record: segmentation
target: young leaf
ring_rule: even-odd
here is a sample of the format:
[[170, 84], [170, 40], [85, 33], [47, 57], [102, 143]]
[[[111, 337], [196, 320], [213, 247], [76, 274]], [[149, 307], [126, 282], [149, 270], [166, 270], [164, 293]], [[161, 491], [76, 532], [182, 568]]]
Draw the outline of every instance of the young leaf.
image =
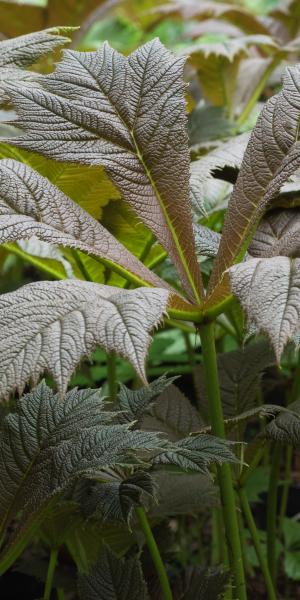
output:
[[23, 68], [32, 65], [40, 57], [50, 52], [59, 46], [63, 46], [71, 40], [69, 38], [60, 34], [68, 33], [68, 29], [56, 27], [33, 33], [17, 37], [11, 39], [0, 41], [0, 103], [6, 99], [5, 88], [5, 84], [25, 80], [34, 80], [36, 74], [22, 71], [19, 67]]
[[197, 436], [184, 438], [175, 443], [173, 447], [158, 454], [153, 461], [156, 465], [169, 464], [175, 465], [183, 470], [199, 472], [203, 474], [208, 474], [210, 464], [221, 464], [227, 462], [237, 464], [238, 460], [230, 449], [232, 443], [209, 435], [202, 434]]
[[[191, 168], [190, 191], [192, 205], [197, 214], [205, 216], [206, 214], [204, 203], [204, 195], [205, 191], [204, 184], [213, 178], [214, 173], [219, 173], [222, 179], [222, 170], [229, 168], [237, 173], [242, 163], [243, 157], [249, 138], [249, 134], [247, 133], [235, 137], [219, 145], [213, 150], [201, 158], [191, 163]], [[236, 179], [236, 174], [234, 180]]]
[[53, 376], [61, 394], [65, 391], [74, 369], [83, 357], [89, 355], [98, 344], [108, 352], [115, 351], [127, 358], [133, 364], [142, 380], [145, 381], [145, 358], [151, 339], [149, 333], [159, 322], [166, 308], [169, 294], [166, 290], [160, 289], [142, 288], [135, 290], [126, 290], [80, 281], [65, 281], [56, 282], [39, 282], [26, 285], [15, 292], [2, 295], [0, 299], [0, 317], [2, 325], [0, 336], [1, 360], [0, 394], [3, 399], [16, 388], [20, 388], [30, 379], [36, 382], [42, 372], [47, 371]]
[[125, 271], [133, 273], [137, 279], [164, 287], [165, 283], [152, 273], [121, 244], [100, 224], [72, 201], [46, 179], [27, 166], [11, 159], [0, 160], [0, 243], [14, 242], [23, 239], [28, 239], [33, 236], [50, 243], [74, 248], [98, 256], [114, 267], [122, 267]]
[[300, 321], [300, 260], [281, 256], [265, 259], [252, 259], [234, 266], [229, 269], [231, 288], [233, 292], [239, 300], [247, 315], [249, 323], [254, 325], [258, 331], [267, 335], [270, 339], [274, 348], [278, 363], [286, 344], [299, 329]]
[[73, 390], [67, 394], [63, 403], [60, 396], [41, 383], [35, 390], [17, 402], [16, 413], [8, 415], [4, 420], [0, 440], [0, 469], [1, 519], [2, 531], [17, 514], [22, 510], [22, 519], [5, 546], [1, 558], [1, 568], [5, 570], [22, 550], [54, 499], [81, 477], [101, 477], [103, 470], [123, 466], [139, 465], [141, 460], [138, 454], [161, 449], [165, 444], [156, 435], [144, 432], [130, 431], [126, 425], [109, 424], [109, 420], [114, 419], [114, 413], [109, 413], [104, 406], [98, 392], [93, 390]]
[[300, 444], [300, 401], [297, 400], [289, 405], [289, 410], [279, 413], [276, 418], [271, 421], [265, 428], [265, 434], [267, 438], [271, 439], [284, 444], [291, 444], [298, 447]]
[[101, 554], [99, 561], [88, 575], [84, 574], [80, 575], [78, 583], [79, 600], [148, 600], [149, 598], [145, 581], [144, 581], [140, 564], [137, 558], [131, 558], [126, 560], [118, 559], [107, 547]]
[[[298, 125], [300, 110], [300, 95], [298, 89], [300, 75], [299, 67], [293, 66], [286, 69], [283, 79], [283, 90], [266, 103], [251, 136], [236, 184], [230, 199], [228, 210], [226, 214], [221, 244], [214, 266], [209, 286], [209, 293], [208, 304], [219, 302], [229, 294], [228, 285], [228, 278], [224, 276], [225, 271], [238, 259], [239, 255], [246, 246], [254, 227], [265, 210], [278, 194], [282, 185], [299, 166], [300, 162], [300, 156], [298, 140]], [[285, 115], [284, 122], [281, 115]]]
[[63, 161], [103, 165], [124, 198], [167, 250], [179, 271], [185, 286], [192, 298], [199, 300], [202, 295], [201, 275], [198, 268], [193, 241], [189, 199], [189, 157], [182, 75], [184, 59], [174, 56], [156, 40], [148, 43], [126, 58], [114, 51], [106, 43], [98, 52], [84, 53], [68, 51], [54, 73], [39, 79], [39, 87], [10, 86], [10, 94], [19, 115], [16, 124], [25, 130], [26, 135], [8, 140], [15, 145], [36, 151], [48, 157]]
[[134, 390], [133, 391], [120, 382], [120, 390], [117, 397], [119, 407], [124, 413], [124, 417], [126, 421], [131, 422], [139, 418], [149, 407], [156, 397], [160, 394], [177, 379], [177, 377], [167, 378], [166, 373], [159, 378], [150, 383], [148, 386]]
[[134, 507], [143, 505], [146, 499], [153, 499], [155, 496], [155, 490], [154, 481], [148, 472], [138, 471], [131, 474], [122, 470], [114, 469], [103, 473], [103, 479], [102, 483], [86, 481], [79, 482], [75, 498], [81, 501], [82, 509], [86, 517], [91, 518], [98, 518], [103, 522], [107, 521], [120, 522], [129, 525], [133, 515]]
[[170, 440], [177, 440], [189, 435], [192, 432], [199, 431], [201, 427], [202, 423], [198, 415], [197, 411], [183, 393], [174, 385], [170, 385], [167, 389], [165, 389], [143, 415], [139, 424], [139, 429], [150, 431], [164, 432]]
[[249, 248], [249, 253], [254, 257], [273, 257], [282, 255], [296, 258], [300, 256], [300, 212], [296, 209], [288, 210], [275, 210], [265, 216], [259, 225], [253, 237], [252, 242]]
[[[258, 392], [261, 375], [266, 368], [274, 364], [276, 360], [269, 343], [263, 342], [251, 343], [244, 348], [218, 355], [218, 369], [223, 410], [226, 418], [234, 418], [255, 406]], [[204, 375], [202, 366], [199, 366], [196, 371], [197, 383], [198, 391], [201, 398], [201, 413], [207, 420], [208, 407], [208, 403], [204, 381]]]

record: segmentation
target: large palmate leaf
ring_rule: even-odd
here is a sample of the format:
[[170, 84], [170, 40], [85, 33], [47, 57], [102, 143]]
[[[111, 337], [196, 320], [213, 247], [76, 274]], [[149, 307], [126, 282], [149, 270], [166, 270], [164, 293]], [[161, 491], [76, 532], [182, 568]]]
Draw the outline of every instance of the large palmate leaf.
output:
[[72, 247], [99, 257], [105, 261], [107, 265], [122, 271], [133, 273], [140, 281], [144, 280], [163, 287], [164, 283], [147, 269], [99, 223], [73, 202], [46, 179], [38, 174], [29, 167], [13, 160], [8, 159], [0, 161], [0, 243], [13, 242], [35, 236], [44, 241], [54, 244]]
[[34, 78], [34, 74], [19, 69], [32, 65], [38, 58], [54, 50], [56, 47], [64, 45], [70, 41], [70, 38], [59, 34], [69, 31], [56, 27], [33, 33], [17, 37], [9, 40], [0, 41], [0, 102], [5, 99], [5, 83], [11, 83], [15, 81], [29, 80]]
[[290, 210], [276, 210], [266, 215], [259, 225], [253, 237], [252, 242], [249, 248], [249, 254], [255, 257], [270, 257], [281, 256], [300, 257], [300, 212], [295, 208]]
[[2, 568], [8, 568], [16, 553], [20, 553], [34, 527], [40, 523], [51, 500], [63, 492], [81, 476], [100, 477], [104, 469], [119, 466], [128, 466], [140, 463], [139, 452], [158, 450], [164, 443], [154, 434], [144, 432], [130, 431], [126, 425], [108, 424], [113, 415], [106, 410], [97, 390], [73, 390], [67, 394], [63, 403], [60, 396], [41, 383], [35, 390], [17, 402], [15, 413], [7, 416], [3, 422], [0, 439], [0, 467], [1, 521], [2, 531], [21, 510], [22, 517], [18, 528], [3, 549]]
[[131, 558], [126, 560], [117, 558], [110, 550], [107, 549], [102, 552], [99, 560], [90, 573], [80, 575], [78, 583], [79, 598], [82, 600], [149, 600], [146, 584], [143, 578], [141, 566], [137, 558]]
[[204, 203], [205, 195], [205, 184], [212, 179], [214, 174], [218, 174], [222, 179], [222, 171], [227, 168], [234, 171], [235, 178], [242, 163], [243, 157], [249, 138], [249, 134], [247, 133], [234, 137], [219, 145], [213, 150], [191, 164], [191, 170], [190, 189], [192, 205], [197, 214], [205, 216], [205, 207]]
[[66, 280], [58, 282], [40, 282], [27, 285], [15, 292], [2, 295], [0, 299], [1, 330], [0, 337], [1, 358], [0, 395], [5, 397], [17, 387], [21, 388], [30, 379], [36, 381], [42, 372], [47, 371], [53, 376], [60, 391], [64, 391], [73, 372], [82, 357], [89, 355], [98, 344], [108, 352], [115, 351], [130, 360], [135, 367], [140, 377], [145, 381], [145, 359], [150, 340], [149, 331], [158, 324], [166, 308], [169, 293], [162, 289], [141, 288], [137, 290], [125, 290], [82, 281]]
[[248, 317], [249, 323], [257, 328], [258, 332], [266, 334], [270, 339], [275, 350], [278, 363], [286, 343], [299, 331], [300, 319], [300, 259], [294, 259], [283, 256], [263, 259], [254, 258], [241, 264], [235, 265], [229, 269], [231, 288], [233, 292], [240, 301]]
[[283, 80], [283, 90], [266, 103], [252, 134], [247, 148], [238, 178], [231, 196], [225, 220], [222, 239], [210, 282], [208, 303], [218, 302], [228, 295], [228, 278], [224, 276], [225, 271], [237, 260], [245, 248], [256, 224], [266, 208], [277, 196], [283, 184], [300, 164], [300, 156], [298, 140], [298, 124], [300, 112], [300, 96], [299, 92], [300, 72], [298, 66], [286, 68]]
[[8, 141], [18, 146], [36, 151], [48, 157], [62, 161], [79, 162], [94, 165], [103, 165], [124, 198], [167, 250], [179, 271], [185, 287], [193, 298], [199, 300], [202, 294], [201, 276], [198, 267], [193, 241], [189, 199], [189, 158], [184, 96], [184, 85], [182, 79], [184, 60], [171, 54], [156, 38], [126, 58], [114, 51], [106, 43], [98, 52], [84, 53], [68, 51], [54, 73], [39, 79], [39, 87], [19, 86], [10, 86], [10, 95], [19, 116], [16, 122], [27, 134]]
[[[264, 341], [250, 344], [244, 348], [218, 355], [218, 370], [223, 411], [226, 418], [235, 418], [242, 413], [251, 409], [256, 405], [261, 376], [264, 370], [275, 363], [275, 356], [269, 344]], [[197, 385], [201, 399], [201, 413], [207, 420], [208, 412], [208, 402], [204, 379], [204, 374], [202, 366], [198, 366], [196, 371]]]

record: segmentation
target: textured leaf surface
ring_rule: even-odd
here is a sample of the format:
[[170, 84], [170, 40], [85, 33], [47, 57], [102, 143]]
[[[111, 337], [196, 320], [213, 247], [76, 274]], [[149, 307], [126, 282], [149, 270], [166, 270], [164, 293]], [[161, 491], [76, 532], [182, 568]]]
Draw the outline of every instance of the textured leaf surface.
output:
[[152, 475], [157, 486], [157, 492], [158, 502], [150, 508], [150, 515], [154, 517], [163, 518], [167, 516], [191, 513], [197, 514], [218, 505], [218, 491], [212, 480], [209, 476], [198, 473], [189, 474], [185, 473], [178, 473], [163, 471], [158, 471]]
[[61, 392], [66, 390], [70, 377], [82, 357], [88, 355], [98, 344], [108, 352], [115, 351], [130, 360], [143, 380], [145, 380], [145, 359], [150, 340], [149, 331], [158, 324], [166, 308], [169, 292], [161, 289], [141, 288], [137, 290], [124, 290], [81, 281], [62, 281], [58, 282], [40, 282], [27, 285], [15, 292], [2, 295], [0, 301], [0, 319], [2, 324], [0, 337], [1, 363], [0, 394], [4, 397], [17, 387], [21, 388], [30, 378], [35, 382], [43, 371], [51, 373]]
[[209, 467], [211, 464], [234, 463], [238, 461], [230, 448], [230, 443], [210, 435], [201, 434], [197, 436], [184, 438], [175, 443], [173, 448], [158, 454], [154, 460], [154, 464], [171, 464], [176, 466], [183, 470], [190, 470], [205, 474], [209, 474]]
[[38, 174], [29, 167], [13, 160], [0, 160], [0, 243], [13, 242], [35, 236], [44, 241], [54, 244], [72, 247], [94, 255], [121, 266], [127, 271], [132, 272], [139, 278], [146, 277], [146, 281], [158, 284], [160, 280], [147, 269], [120, 244], [107, 230], [72, 201], [46, 179]]
[[119, 559], [110, 551], [107, 549], [102, 552], [99, 560], [89, 575], [80, 575], [78, 584], [79, 598], [82, 600], [148, 600], [148, 595], [146, 585], [144, 581], [140, 564], [136, 558], [132, 558], [125, 560]]
[[199, 431], [202, 424], [197, 412], [188, 399], [175, 385], [171, 385], [163, 391], [144, 415], [140, 421], [139, 428], [148, 431], [160, 431], [166, 434], [169, 440], [177, 440], [189, 435], [192, 431]]
[[291, 444], [295, 446], [300, 446], [300, 399], [288, 405], [289, 410], [281, 413], [266, 426], [265, 431], [266, 438], [272, 439], [278, 442], [286, 444]]
[[11, 88], [11, 97], [19, 114], [18, 125], [27, 132], [25, 136], [14, 138], [13, 144], [36, 151], [48, 157], [64, 161], [103, 165], [125, 199], [168, 251], [179, 271], [186, 287], [193, 296], [199, 297], [202, 289], [193, 241], [189, 199], [189, 159], [184, 96], [184, 85], [182, 79], [184, 59], [174, 56], [159, 43], [158, 39], [150, 42], [126, 58], [114, 51], [106, 44], [97, 52], [92, 53], [66, 52], [55, 73], [40, 80], [40, 88], [18, 87]]
[[283, 184], [294, 171], [299, 167], [300, 157], [298, 138], [298, 126], [300, 111], [300, 101], [299, 86], [300, 78], [298, 66], [286, 68], [283, 80], [283, 90], [266, 103], [251, 136], [244, 158], [238, 178], [231, 196], [225, 219], [222, 239], [210, 282], [209, 290], [213, 303], [222, 299], [228, 294], [227, 277], [223, 282], [225, 270], [235, 262], [243, 249], [255, 225], [266, 208], [278, 194]]
[[255, 326], [259, 332], [266, 334], [270, 339], [274, 348], [278, 362], [286, 344], [299, 329], [300, 311], [300, 259], [291, 259], [283, 256], [266, 259], [252, 259], [240, 264], [231, 267], [229, 271], [231, 286], [233, 292], [239, 300], [247, 315], [249, 323]]
[[203, 157], [191, 163], [191, 171], [190, 188], [192, 205], [197, 214], [201, 214], [205, 216], [205, 208], [204, 204], [205, 190], [204, 184], [213, 177], [214, 172], [221, 172], [226, 166], [237, 171], [240, 167], [242, 163], [243, 157], [249, 138], [249, 134], [243, 134], [228, 140], [213, 150]]
[[[266, 368], [274, 364], [276, 360], [275, 356], [268, 342], [261, 342], [250, 344], [244, 348], [218, 355], [218, 367], [221, 395], [223, 410], [226, 418], [236, 417], [241, 413], [251, 408], [256, 405], [257, 397], [261, 375]], [[198, 390], [201, 398], [201, 404], [203, 415], [207, 420], [208, 412], [208, 402], [204, 380], [204, 374], [202, 366], [198, 366], [196, 373]]]
[[[19, 526], [21, 531], [28, 528], [29, 522], [34, 522], [49, 503], [50, 499], [61, 493], [80, 476], [98, 476], [106, 468], [139, 464], [139, 458], [134, 457], [134, 451], [146, 450], [150, 451], [162, 447], [162, 443], [155, 435], [144, 432], [130, 431], [126, 425], [109, 425], [113, 415], [106, 410], [98, 392], [94, 390], [73, 390], [66, 395], [64, 401], [44, 384], [40, 384], [35, 390], [17, 402], [15, 413], [7, 416], [3, 424], [0, 441], [0, 466], [1, 522], [4, 527], [22, 509], [22, 519]], [[10, 541], [3, 551], [4, 555], [10, 552]], [[18, 529], [13, 535], [14, 542]]]
[[120, 410], [125, 411], [124, 418], [130, 422], [139, 418], [145, 410], [147, 410], [156, 397], [172, 384], [172, 383], [177, 377], [169, 378], [164, 374], [159, 378], [150, 383], [148, 386], [133, 390], [132, 390], [120, 382], [120, 389], [117, 398]]
[[290, 210], [279, 210], [273, 211], [264, 218], [259, 225], [253, 237], [252, 242], [249, 248], [249, 253], [254, 257], [264, 257], [287, 256], [296, 258], [300, 256], [300, 212], [295, 208]]
[[223, 596], [229, 581], [229, 573], [215, 567], [214, 568], [206, 569], [199, 567], [193, 566], [186, 568], [181, 581], [176, 582], [176, 589], [174, 597], [175, 600], [220, 600], [225, 597]]
[[219, 247], [221, 238], [221, 234], [212, 230], [208, 227], [199, 224], [195, 224], [194, 229], [195, 241], [197, 254], [199, 257], [204, 256], [212, 258], [215, 258], [218, 252]]

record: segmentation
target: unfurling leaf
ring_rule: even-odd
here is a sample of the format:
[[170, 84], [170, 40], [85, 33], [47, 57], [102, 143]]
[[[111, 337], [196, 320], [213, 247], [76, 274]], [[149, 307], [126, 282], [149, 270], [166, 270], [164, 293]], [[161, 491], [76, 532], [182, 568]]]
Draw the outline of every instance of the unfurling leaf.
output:
[[141, 378], [145, 381], [145, 359], [151, 339], [149, 333], [159, 322], [166, 309], [169, 293], [165, 290], [158, 288], [142, 288], [135, 290], [126, 290], [80, 281], [40, 282], [27, 285], [15, 292], [2, 295], [0, 299], [0, 318], [1, 322], [0, 345], [1, 376], [0, 381], [0, 396], [5, 397], [16, 388], [20, 388], [30, 379], [37, 381], [41, 373], [47, 371], [53, 376], [60, 392], [64, 392], [75, 368], [83, 357], [89, 355], [98, 344], [108, 352], [114, 351], [127, 358], [133, 365]]
[[274, 348], [278, 362], [286, 344], [299, 329], [300, 323], [300, 260], [281, 256], [271, 258], [251, 259], [241, 264], [235, 265], [229, 269], [229, 273], [232, 291], [239, 300], [247, 315], [249, 323], [255, 326], [259, 332], [266, 334], [270, 339]]
[[208, 305], [217, 303], [226, 297], [229, 293], [228, 279], [224, 272], [236, 261], [246, 248], [254, 228], [262, 214], [277, 196], [283, 184], [300, 165], [300, 149], [298, 139], [298, 125], [300, 114], [300, 97], [299, 90], [300, 74], [299, 67], [293, 66], [286, 69], [283, 79], [283, 90], [268, 101], [265, 106], [252, 133], [234, 189], [230, 199], [227, 213], [225, 219], [222, 238], [217, 258], [215, 262], [209, 286], [209, 292]]
[[59, 46], [64, 46], [71, 39], [60, 34], [68, 33], [68, 29], [56, 27], [33, 33], [17, 37], [16, 38], [0, 41], [0, 102], [6, 98], [5, 89], [5, 84], [25, 80], [35, 80], [35, 74], [20, 70], [20, 69], [31, 65], [40, 57], [50, 52]]
[[291, 444], [295, 446], [300, 446], [300, 401], [299, 399], [289, 404], [287, 412], [286, 410], [278, 414], [276, 418], [271, 421], [265, 428], [265, 434], [267, 438], [272, 439], [278, 442], [286, 444]]
[[154, 464], [166, 465], [170, 464], [175, 465], [182, 470], [199, 472], [205, 474], [209, 474], [209, 466], [212, 464], [233, 463], [239, 462], [231, 450], [232, 443], [215, 437], [210, 435], [201, 434], [197, 436], [184, 438], [174, 443], [172, 448], [162, 452], [157, 455], [154, 460]]
[[146, 281], [164, 287], [164, 282], [154, 275], [101, 225], [45, 178], [41, 176], [29, 167], [17, 161], [9, 159], [0, 161], [0, 244], [26, 239], [35, 236], [42, 240], [50, 243], [74, 248], [99, 257], [114, 268], [122, 268], [127, 272], [132, 272], [139, 282]]
[[131, 558], [126, 560], [117, 558], [107, 547], [102, 553], [99, 560], [88, 575], [84, 574], [80, 575], [78, 585], [79, 596], [80, 600], [149, 600], [146, 584], [143, 578], [141, 566], [137, 558]]
[[19, 116], [15, 124], [24, 129], [26, 134], [9, 141], [18, 146], [36, 151], [45, 156], [61, 161], [103, 165], [114, 183], [145, 225], [151, 229], [159, 241], [169, 253], [180, 274], [185, 287], [193, 299], [199, 300], [202, 295], [202, 284], [194, 247], [189, 200], [189, 158], [184, 95], [185, 87], [182, 78], [184, 60], [171, 54], [157, 39], [148, 43], [126, 58], [114, 51], [106, 44], [97, 52], [65, 52], [63, 61], [59, 63], [55, 72], [39, 79], [39, 87], [19, 86], [10, 86], [10, 95]]

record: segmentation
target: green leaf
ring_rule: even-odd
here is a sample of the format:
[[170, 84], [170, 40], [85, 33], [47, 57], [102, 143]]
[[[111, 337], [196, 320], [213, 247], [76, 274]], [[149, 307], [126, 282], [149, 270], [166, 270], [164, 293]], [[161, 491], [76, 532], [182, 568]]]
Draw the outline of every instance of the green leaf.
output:
[[162, 432], [167, 434], [168, 439], [175, 441], [189, 435], [191, 432], [200, 431], [202, 423], [197, 411], [183, 393], [174, 385], [170, 385], [167, 389], [164, 390], [148, 408], [143, 414], [138, 427], [143, 430]]
[[129, 422], [133, 421], [141, 417], [158, 395], [171, 385], [173, 381], [177, 379], [177, 377], [167, 378], [166, 373], [159, 378], [150, 383], [148, 386], [134, 390], [133, 391], [120, 382], [120, 389], [117, 398], [119, 404], [119, 408], [123, 411], [125, 420]]
[[299, 446], [300, 442], [300, 400], [297, 400], [289, 405], [289, 410], [281, 413], [265, 427], [265, 433], [266, 437], [284, 444], [291, 444], [294, 446]]
[[79, 598], [82, 600], [146, 600], [149, 598], [145, 581], [144, 581], [140, 564], [136, 558], [132, 558], [125, 560], [118, 559], [108, 548], [102, 552], [98, 562], [91, 571], [89, 575], [80, 575], [78, 583]]
[[40, 375], [47, 370], [53, 377], [61, 394], [65, 391], [71, 376], [82, 358], [88, 356], [98, 345], [108, 352], [115, 352], [128, 359], [137, 371], [142, 381], [146, 381], [145, 370], [145, 362], [147, 351], [151, 341], [150, 331], [158, 325], [166, 308], [169, 295], [167, 291], [159, 288], [140, 288], [136, 290], [125, 290], [77, 280], [65, 280], [58, 282], [39, 282], [26, 285], [12, 293], [1, 295], [0, 300], [0, 310], [2, 326], [0, 336], [0, 362], [1, 366], [0, 387], [0, 396], [4, 398], [17, 388], [21, 389], [28, 380], [37, 381]]
[[233, 124], [226, 118], [222, 109], [213, 106], [209, 106], [202, 101], [189, 113], [188, 120], [188, 124], [189, 138], [192, 149], [203, 142], [214, 140], [219, 140], [222, 138], [230, 136], [233, 130]]
[[220, 600], [224, 597], [224, 593], [229, 582], [229, 573], [215, 567], [207, 569], [195, 566], [190, 566], [185, 569], [181, 581], [176, 583], [176, 589], [177, 591], [176, 600]]
[[218, 494], [218, 490], [209, 476], [198, 473], [189, 474], [185, 473], [176, 473], [166, 470], [153, 472], [153, 478], [157, 487], [157, 503], [150, 507], [150, 514], [153, 519], [157, 518], [161, 519], [171, 515], [190, 514], [197, 514], [218, 505], [219, 501]]
[[[7, 140], [14, 145], [36, 151], [45, 156], [62, 161], [104, 166], [107, 172], [126, 200], [146, 226], [150, 228], [159, 241], [169, 253], [180, 274], [184, 285], [191, 297], [199, 301], [202, 295], [201, 275], [197, 263], [192, 233], [192, 223], [189, 205], [189, 158], [184, 97], [184, 86], [182, 78], [184, 59], [174, 56], [160, 44], [159, 40], [154, 40], [130, 55], [128, 59], [114, 51], [106, 43], [99, 52], [90, 53], [66, 52], [55, 73], [39, 79], [39, 87], [10, 86], [10, 94], [19, 115], [15, 123], [26, 131], [26, 135]], [[49, 136], [49, 128], [55, 128], [54, 136]]]
[[159, 453], [154, 459], [154, 464], [161, 465], [174, 465], [183, 470], [199, 472], [205, 474], [209, 474], [209, 466], [213, 464], [234, 463], [239, 462], [231, 450], [232, 443], [209, 435], [202, 434], [197, 436], [182, 439], [175, 443], [171, 449]]

